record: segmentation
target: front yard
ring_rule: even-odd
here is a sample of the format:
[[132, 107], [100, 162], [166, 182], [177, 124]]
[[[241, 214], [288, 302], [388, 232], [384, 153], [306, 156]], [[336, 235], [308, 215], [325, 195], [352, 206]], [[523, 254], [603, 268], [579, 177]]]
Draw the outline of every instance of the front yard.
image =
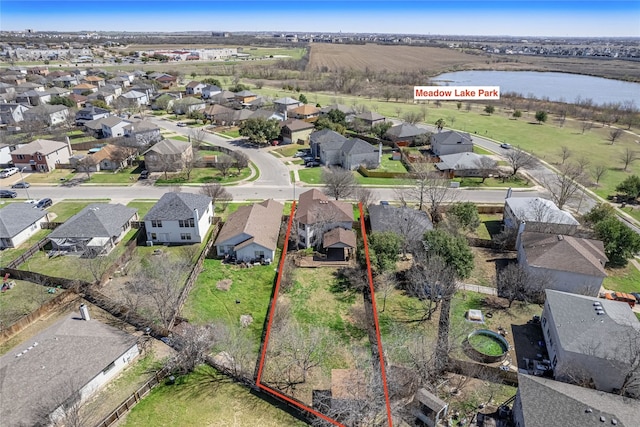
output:
[[252, 172], [252, 168], [256, 167], [250, 163], [250, 167], [244, 168], [239, 171], [234, 168], [225, 176], [218, 170], [212, 167], [198, 168], [193, 168], [188, 180], [185, 172], [173, 173], [168, 173], [165, 180], [165, 174], [161, 173], [159, 178], [156, 180], [156, 184], [165, 185], [169, 184], [171, 185], [178, 184], [178, 185], [191, 183], [196, 184], [214, 183], [227, 184], [233, 183], [244, 180], [250, 177]]

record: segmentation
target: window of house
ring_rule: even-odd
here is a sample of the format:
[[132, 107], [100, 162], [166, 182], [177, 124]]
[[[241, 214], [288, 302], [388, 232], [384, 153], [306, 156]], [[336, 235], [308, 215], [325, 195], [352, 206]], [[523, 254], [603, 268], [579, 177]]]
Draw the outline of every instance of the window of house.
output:
[[152, 220], [151, 223], [152, 227], [162, 228], [162, 221], [160, 220]]
[[264, 258], [264, 251], [255, 251], [254, 254], [255, 258]]
[[543, 317], [542, 320], [542, 325], [545, 326], [546, 324], [546, 317]]
[[17, 154], [17, 158], [20, 159], [24, 159], [25, 158], [24, 155], [19, 154], [18, 156]]
[[186, 227], [194, 227], [194, 220], [192, 217], [191, 219], [185, 220], [179, 220], [179, 227], [183, 228]]
[[37, 160], [42, 160], [42, 157], [39, 153], [37, 156]]
[[108, 366], [103, 369], [102, 373], [105, 374], [109, 372], [109, 371], [115, 367], [115, 361], [108, 365]]
[[157, 234], [155, 233], [151, 233], [151, 240], [157, 240]]
[[191, 240], [191, 234], [189, 233], [181, 233], [181, 240]]

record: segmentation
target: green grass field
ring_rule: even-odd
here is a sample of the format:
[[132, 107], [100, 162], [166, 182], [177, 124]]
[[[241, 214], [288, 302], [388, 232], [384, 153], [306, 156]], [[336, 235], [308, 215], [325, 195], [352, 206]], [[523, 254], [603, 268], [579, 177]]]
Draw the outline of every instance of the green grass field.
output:
[[156, 184], [162, 185], [173, 184], [184, 184], [188, 183], [201, 184], [210, 183], [231, 184], [248, 178], [251, 174], [251, 168], [247, 167], [248, 168], [241, 169], [240, 173], [234, 168], [229, 171], [226, 177], [223, 177], [219, 171], [211, 167], [207, 167], [203, 168], [194, 168], [191, 172], [189, 181], [186, 177], [186, 173], [182, 172], [171, 174], [167, 174], [167, 179], [164, 178], [164, 174], [160, 174], [160, 178], [156, 180]]
[[407, 172], [406, 168], [402, 162], [398, 160], [392, 160], [391, 156], [385, 155], [383, 154], [381, 163], [379, 167], [376, 171], [388, 172], [397, 173], [405, 173]]
[[[138, 178], [140, 170], [133, 167], [129, 167], [116, 172], [109, 171], [92, 173], [89, 181], [86, 181], [92, 184], [115, 184], [130, 185], [136, 182]], [[75, 177], [86, 177], [86, 173], [78, 173]]]
[[633, 292], [640, 292], [640, 272], [631, 262], [625, 268], [613, 269], [610, 268], [606, 270], [608, 275], [604, 280], [603, 284], [605, 288], [613, 291], [626, 292], [628, 293]]
[[285, 427], [302, 427], [307, 425], [269, 403], [259, 398], [248, 389], [232, 382], [207, 366], [202, 366], [188, 376], [179, 378], [174, 385], [159, 385], [128, 414], [123, 427], [169, 426], [174, 427], [209, 426], [211, 427], [238, 426]]
[[310, 148], [309, 147], [309, 145], [288, 144], [278, 148], [271, 150], [285, 157], [290, 157], [294, 156], [297, 151], [301, 150]]
[[142, 220], [148, 211], [156, 204], [157, 200], [150, 201], [144, 200], [133, 200], [126, 205], [129, 207], [138, 209], [138, 217]]
[[57, 294], [51, 294], [47, 292], [48, 288], [34, 283], [17, 280], [13, 288], [0, 293], [0, 331], [11, 325], [22, 317], [30, 313], [52, 298]]
[[58, 222], [64, 222], [72, 216], [81, 211], [83, 208], [92, 203], [107, 203], [111, 200], [107, 199], [97, 199], [89, 201], [85, 201], [73, 200], [69, 199], [53, 204], [48, 210], [56, 215], [53, 221]]
[[309, 184], [322, 184], [322, 173], [323, 167], [316, 167], [314, 168], [308, 168], [300, 169], [298, 172], [299, 177], [302, 182]]

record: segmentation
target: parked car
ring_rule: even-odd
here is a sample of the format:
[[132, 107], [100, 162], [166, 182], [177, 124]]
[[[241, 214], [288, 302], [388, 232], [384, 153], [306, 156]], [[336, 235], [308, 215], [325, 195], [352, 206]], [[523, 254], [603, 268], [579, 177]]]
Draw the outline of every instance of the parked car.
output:
[[16, 167], [10, 167], [0, 171], [0, 178], [5, 178], [15, 174], [19, 172], [19, 169]]
[[142, 170], [139, 176], [139, 179], [147, 179], [149, 175], [149, 171], [147, 170]]
[[316, 161], [310, 161], [305, 164], [306, 167], [316, 167], [320, 166], [320, 163]]
[[16, 198], [17, 196], [17, 192], [8, 190], [0, 190], [0, 198]]
[[179, 127], [186, 127], [187, 125], [186, 123], [182, 122], [178, 122], [177, 125]]
[[20, 181], [15, 183], [10, 187], [13, 188], [29, 188], [30, 186], [31, 185], [27, 182], [23, 181]]
[[639, 305], [640, 303], [640, 293], [634, 292], [630, 294], [636, 298], [636, 301]]
[[39, 209], [42, 209], [48, 207], [52, 205], [52, 199], [48, 198], [44, 198], [40, 200], [39, 200], [35, 207]]
[[504, 143], [500, 144], [500, 147], [504, 149], [508, 149], [512, 148], [511, 144], [507, 143]]

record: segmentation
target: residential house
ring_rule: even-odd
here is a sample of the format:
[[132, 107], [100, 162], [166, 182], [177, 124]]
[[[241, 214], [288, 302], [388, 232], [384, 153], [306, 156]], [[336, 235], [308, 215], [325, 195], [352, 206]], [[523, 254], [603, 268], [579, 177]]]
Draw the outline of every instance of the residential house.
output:
[[48, 126], [54, 126], [66, 123], [69, 116], [69, 109], [63, 105], [51, 105], [46, 104], [42, 105], [39, 105], [23, 112], [24, 120], [33, 121], [40, 121], [44, 123]]
[[371, 127], [378, 123], [382, 123], [386, 121], [386, 117], [374, 112], [366, 111], [361, 113], [354, 116], [354, 120], [361, 120], [367, 127]]
[[71, 93], [71, 94], [67, 97], [75, 103], [75, 108], [82, 108], [86, 105], [87, 97], [83, 95], [79, 95]]
[[412, 124], [406, 123], [403, 123], [390, 127], [385, 134], [385, 138], [395, 143], [403, 145], [412, 145], [417, 138], [424, 135], [428, 135], [429, 131], [426, 129], [418, 127]]
[[47, 220], [47, 212], [40, 209], [34, 209], [33, 205], [24, 203], [11, 203], [0, 209], [0, 248], [16, 248], [41, 229], [39, 225]]
[[105, 81], [109, 84], [116, 85], [123, 89], [124, 89], [130, 86], [132, 81], [128, 78], [124, 76], [116, 76]]
[[318, 189], [312, 189], [300, 195], [295, 215], [296, 226], [299, 246], [305, 248], [313, 247], [317, 248], [321, 247], [325, 233], [333, 229], [339, 227], [348, 230], [352, 229], [353, 217], [353, 209], [351, 205], [347, 203], [330, 199]]
[[102, 130], [102, 134], [104, 138], [120, 137], [125, 135], [125, 131], [124, 128], [133, 122], [125, 120], [117, 116], [110, 116], [105, 118], [101, 119]]
[[58, 141], [38, 139], [22, 146], [11, 153], [12, 161], [15, 166], [21, 169], [26, 168], [31, 171], [48, 172], [55, 169], [57, 164], [64, 163], [68, 163], [72, 153], [70, 144]]
[[168, 93], [164, 93], [156, 96], [152, 99], [151, 106], [152, 110], [161, 110], [172, 111], [172, 105], [176, 100], [181, 99], [179, 94]]
[[223, 125], [232, 122], [235, 110], [224, 106], [219, 104], [212, 104], [207, 106], [203, 109], [203, 113], [205, 117], [213, 123], [219, 124]]
[[204, 100], [193, 97], [186, 97], [181, 99], [173, 101], [172, 108], [174, 114], [187, 114], [204, 109], [206, 107], [206, 103]]
[[288, 119], [280, 123], [282, 140], [284, 144], [298, 143], [301, 144], [308, 143], [310, 134], [314, 131], [314, 125], [311, 123], [296, 119]]
[[[577, 232], [579, 223], [571, 214], [558, 208], [552, 201], [538, 197], [512, 197], [509, 192], [505, 201], [503, 216], [503, 222], [505, 228], [518, 230], [519, 235], [523, 230], [556, 234], [569, 235], [573, 235]], [[526, 224], [522, 228], [522, 223]]]
[[284, 117], [279, 113], [275, 112], [274, 110], [264, 109], [258, 109], [254, 111], [253, 112], [249, 118], [262, 118], [266, 120], [274, 119], [279, 121], [283, 121]]
[[15, 150], [24, 144], [12, 144], [0, 142], [0, 168], [5, 168], [11, 166], [13, 166], [12, 161], [11, 153]]
[[208, 99], [218, 94], [222, 93], [222, 89], [219, 87], [215, 85], [207, 85], [201, 90], [202, 98], [204, 99]]
[[235, 95], [234, 93], [227, 90], [223, 90], [222, 92], [212, 95], [209, 98], [209, 102], [215, 104], [219, 104], [226, 105], [232, 103], [235, 99]]
[[[176, 77], [172, 75], [160, 73], [155, 73], [149, 76], [149, 77], [158, 82], [161, 88], [164, 89], [169, 89], [175, 86], [177, 81]], [[154, 74], [158, 74], [156, 76], [152, 77]]]
[[88, 83], [82, 83], [75, 85], [72, 89], [73, 93], [80, 95], [85, 95], [85, 96], [91, 93], [98, 91], [98, 87], [90, 84]]
[[97, 101], [103, 101], [106, 105], [111, 106], [116, 99], [116, 94], [108, 92], [102, 90], [98, 90], [97, 92], [91, 94], [86, 97], [87, 103], [91, 103]]
[[374, 169], [380, 166], [382, 151], [382, 146], [376, 147], [358, 138], [351, 138], [344, 142], [344, 143], [340, 149], [340, 166], [344, 169], [353, 170], [362, 165], [369, 169]]
[[45, 77], [49, 75], [49, 71], [48, 67], [36, 66], [38, 67], [31, 67], [27, 69], [27, 74], [43, 76], [45, 76]]
[[121, 240], [130, 229], [132, 221], [138, 220], [137, 209], [127, 207], [121, 204], [92, 203], [51, 232], [48, 236], [54, 250], [90, 257], [108, 254]]
[[95, 138], [103, 138], [104, 136], [102, 132], [103, 128], [102, 127], [102, 122], [108, 119], [108, 117], [89, 121], [87, 121], [82, 124], [83, 130]]
[[306, 104], [290, 110], [290, 117], [308, 121], [311, 119], [317, 118], [320, 114], [320, 109], [312, 105]]
[[252, 117], [254, 112], [250, 110], [242, 109], [244, 110], [234, 110], [231, 120], [230, 125], [238, 125], [245, 121], [246, 120]]
[[221, 230], [214, 244], [218, 256], [229, 256], [243, 261], [262, 260], [274, 260], [282, 221], [283, 204], [270, 199], [263, 202], [247, 206], [242, 206], [235, 212], [230, 215]]
[[97, 107], [92, 106], [88, 106], [76, 112], [76, 125], [80, 126], [84, 123], [88, 121], [109, 117], [112, 114], [109, 110]]
[[68, 88], [72, 88], [80, 83], [78, 77], [74, 75], [64, 75], [66, 76], [61, 76], [53, 79], [53, 82], [56, 86]]
[[184, 244], [199, 243], [204, 241], [214, 216], [214, 209], [211, 197], [199, 194], [176, 192], [167, 192], [160, 199], [148, 212], [144, 218], [147, 241], [157, 244]]
[[322, 164], [329, 165], [338, 164], [339, 160], [339, 151], [342, 146], [348, 139], [339, 133], [327, 128], [311, 133], [309, 137], [311, 153], [315, 158], [319, 158]]
[[473, 146], [471, 136], [467, 133], [455, 131], [444, 131], [431, 135], [431, 149], [434, 154], [440, 156], [468, 152], [472, 152]]
[[140, 107], [148, 104], [149, 100], [146, 94], [135, 90], [131, 90], [125, 93], [116, 99], [121, 99], [125, 105], [136, 107]]
[[[85, 314], [86, 321], [79, 312], [68, 314], [54, 322], [50, 326], [16, 346], [0, 358], [0, 370], [3, 374], [3, 380], [0, 384], [0, 394], [5, 397], [11, 396], [11, 400], [17, 404], [0, 404], [0, 418], [6, 426], [31, 425], [56, 425], [65, 413], [62, 404], [72, 407], [87, 401], [102, 387], [122, 372], [124, 368], [132, 363], [139, 354], [137, 343], [137, 337]], [[82, 304], [81, 308], [85, 313], [89, 313], [89, 306]]]
[[56, 96], [63, 97], [67, 97], [72, 94], [72, 91], [66, 88], [61, 88], [55, 86], [45, 90], [52, 97]]
[[97, 88], [99, 88], [105, 85], [105, 79], [101, 77], [94, 75], [90, 75], [81, 79], [81, 83], [86, 83], [91, 85]]
[[162, 136], [160, 128], [152, 122], [147, 120], [141, 120], [132, 122], [124, 126], [124, 136], [126, 139], [123, 143], [129, 146], [140, 147], [146, 147], [161, 141], [162, 140]]
[[135, 85], [130, 87], [130, 91], [131, 90], [145, 94], [148, 100], [151, 100], [156, 93], [157, 93], [157, 89], [154, 85], [150, 84], [142, 83], [138, 83]]
[[10, 125], [14, 125], [23, 121], [24, 119], [24, 113], [30, 108], [18, 103], [0, 103], [0, 124]]
[[145, 165], [146, 169], [152, 172], [176, 172], [182, 170], [185, 166], [187, 162], [193, 160], [193, 154], [192, 145], [188, 142], [176, 140], [164, 139], [153, 146], [144, 153]]
[[458, 177], [485, 177], [498, 174], [498, 165], [496, 161], [489, 156], [477, 154], [472, 152], [459, 153], [439, 156], [440, 162], [436, 163], [435, 167], [446, 176], [449, 178]]
[[336, 227], [324, 233], [322, 237], [322, 247], [325, 252], [327, 261], [349, 261], [351, 257], [355, 254], [356, 246], [356, 236], [353, 230], [340, 227]]
[[587, 384], [598, 390], [617, 394], [621, 389], [632, 397], [640, 397], [640, 383], [638, 377], [637, 363], [640, 356], [640, 323], [627, 303], [551, 290], [547, 290], [541, 321], [546, 347], [555, 379], [570, 383]]
[[206, 84], [198, 81], [192, 81], [187, 84], [185, 88], [187, 96], [188, 95], [202, 95], [202, 93], [203, 89], [208, 86]]
[[410, 208], [406, 206], [394, 206], [382, 203], [378, 205], [369, 205], [368, 210], [371, 233], [392, 232], [399, 235], [405, 239], [407, 243], [420, 241], [426, 231], [433, 229], [433, 225], [427, 213], [419, 210]]
[[43, 83], [29, 82], [24, 82], [24, 83], [17, 84], [15, 89], [17, 94], [23, 93], [29, 91], [38, 91], [42, 92], [45, 90], [45, 86]]
[[5, 95], [5, 99], [7, 99], [14, 100], [15, 98], [16, 93], [15, 86], [12, 85], [7, 83], [1, 82], [0, 83], [0, 95]]
[[116, 171], [126, 167], [132, 159], [134, 152], [131, 148], [119, 146], [111, 144], [107, 144], [95, 152], [90, 154], [93, 158], [96, 164], [96, 171]]
[[512, 410], [513, 426], [518, 427], [549, 427], [553, 426], [572, 427], [595, 427], [607, 425], [621, 427], [628, 427], [635, 426], [640, 418], [640, 405], [637, 401], [613, 394], [552, 380], [552, 379], [524, 374], [518, 374], [518, 389]]
[[51, 95], [48, 91], [43, 91], [29, 90], [24, 92], [16, 94], [16, 102], [19, 103], [32, 106], [36, 106], [48, 103], [51, 99]]
[[345, 114], [345, 117], [348, 118], [351, 116], [355, 115], [356, 113], [354, 109], [348, 106], [341, 104], [332, 104], [321, 108], [320, 113], [321, 115], [325, 115], [329, 113], [333, 110], [337, 110], [340, 111]]
[[280, 98], [273, 101], [275, 111], [281, 114], [288, 114], [289, 111], [294, 109], [305, 104], [293, 98], [289, 97], [283, 97], [285, 98]]
[[554, 234], [524, 231], [519, 237], [517, 247], [519, 264], [536, 277], [540, 277], [540, 281], [545, 284], [547, 289], [597, 296], [607, 274], [604, 268], [605, 264], [608, 260], [604, 252], [604, 246], [601, 241], [574, 237], [569, 235]]
[[239, 92], [235, 93], [235, 99], [236, 101], [242, 103], [240, 104], [245, 104], [250, 102], [254, 100], [258, 97], [258, 95], [252, 92], [247, 90], [244, 90]]

